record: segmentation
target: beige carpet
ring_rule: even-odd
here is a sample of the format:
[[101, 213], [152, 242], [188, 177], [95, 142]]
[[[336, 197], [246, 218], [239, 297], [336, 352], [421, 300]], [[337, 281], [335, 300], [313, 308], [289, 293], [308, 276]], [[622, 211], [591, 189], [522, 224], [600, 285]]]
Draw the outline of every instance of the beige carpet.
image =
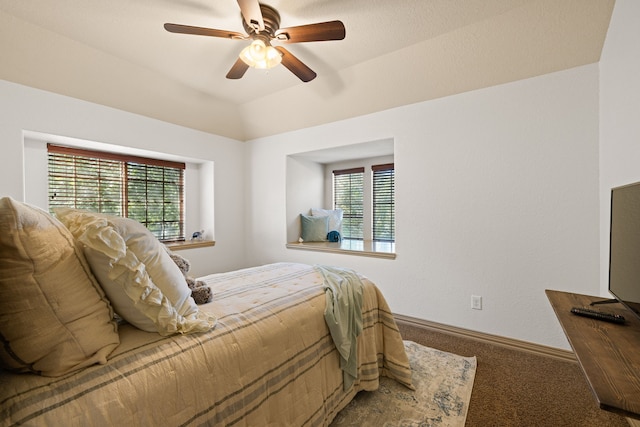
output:
[[417, 390], [413, 391], [387, 378], [381, 378], [379, 390], [372, 392], [362, 392], [344, 409], [338, 414], [331, 425], [332, 427], [355, 426], [363, 427], [368, 426], [429, 426], [433, 427], [450, 426], [464, 426], [471, 396], [476, 369], [476, 357], [464, 357], [423, 346], [411, 341], [405, 341], [405, 345], [412, 369], [412, 381]]

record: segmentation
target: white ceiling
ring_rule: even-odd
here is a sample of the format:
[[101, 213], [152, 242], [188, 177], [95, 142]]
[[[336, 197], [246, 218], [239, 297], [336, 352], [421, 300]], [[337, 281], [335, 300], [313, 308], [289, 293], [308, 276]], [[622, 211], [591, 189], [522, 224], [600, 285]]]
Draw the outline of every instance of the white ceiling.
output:
[[280, 12], [282, 28], [337, 19], [346, 24], [345, 40], [286, 45], [287, 49], [318, 73], [317, 79], [304, 84], [282, 65], [267, 72], [250, 69], [240, 81], [224, 78], [242, 48], [249, 42], [208, 37], [168, 33], [162, 26], [166, 22], [244, 32], [237, 0], [0, 0], [0, 78], [239, 140], [247, 140], [342, 119], [597, 62], [598, 62], [615, 0], [264, 0]]

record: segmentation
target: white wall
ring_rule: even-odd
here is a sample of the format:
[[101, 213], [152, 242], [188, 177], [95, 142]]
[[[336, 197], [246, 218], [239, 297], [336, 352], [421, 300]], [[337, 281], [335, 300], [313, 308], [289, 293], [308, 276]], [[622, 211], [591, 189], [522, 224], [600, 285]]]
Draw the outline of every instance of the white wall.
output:
[[[336, 265], [357, 269], [378, 284], [395, 312], [460, 327], [563, 348], [570, 348], [544, 294], [546, 288], [593, 294], [599, 291], [598, 145], [598, 65], [591, 65], [553, 74], [381, 112], [375, 114], [251, 141], [247, 154], [247, 249], [250, 265], [283, 260]], [[391, 260], [286, 249], [285, 193], [286, 189], [286, 155], [391, 137], [395, 142], [397, 239], [397, 259]], [[470, 309], [470, 295], [483, 296], [483, 311]]]
[[287, 186], [286, 193], [286, 206], [287, 242], [295, 242], [300, 236], [300, 213], [310, 215], [309, 209], [312, 207], [322, 207], [324, 196], [324, 170], [321, 164], [301, 158], [291, 156], [286, 159], [286, 174], [287, 178], [286, 182]]
[[142, 149], [209, 161], [215, 163], [213, 183], [201, 183], [212, 187], [215, 192], [215, 210], [214, 214], [216, 247], [206, 248], [187, 250], [181, 253], [192, 262], [191, 274], [197, 276], [217, 271], [224, 271], [245, 266], [243, 216], [244, 209], [242, 197], [244, 186], [244, 143], [197, 131], [94, 104], [7, 82], [0, 80], [0, 144], [2, 156], [0, 172], [0, 196], [10, 196], [18, 200], [25, 200], [24, 133], [36, 132]]
[[608, 296], [608, 274], [610, 203], [610, 189], [621, 185], [640, 181], [640, 52], [637, 47], [640, 40], [640, 27], [638, 23], [640, 16], [640, 3], [636, 0], [617, 0], [612, 17], [600, 64], [600, 186], [601, 274], [600, 286], [602, 295]]

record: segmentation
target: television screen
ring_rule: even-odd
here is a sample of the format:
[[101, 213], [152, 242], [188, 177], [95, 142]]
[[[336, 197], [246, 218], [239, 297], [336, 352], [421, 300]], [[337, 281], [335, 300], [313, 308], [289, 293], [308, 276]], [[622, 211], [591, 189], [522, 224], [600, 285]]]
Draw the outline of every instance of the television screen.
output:
[[609, 261], [609, 291], [621, 302], [633, 311], [636, 315], [640, 316], [640, 182], [611, 189], [610, 255]]

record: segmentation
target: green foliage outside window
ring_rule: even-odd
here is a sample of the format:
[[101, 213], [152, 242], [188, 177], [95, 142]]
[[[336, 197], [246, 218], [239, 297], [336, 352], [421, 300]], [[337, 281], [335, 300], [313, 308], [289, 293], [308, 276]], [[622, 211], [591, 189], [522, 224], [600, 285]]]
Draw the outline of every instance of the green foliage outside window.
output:
[[64, 207], [86, 210], [131, 218], [143, 224], [161, 241], [177, 241], [185, 239], [184, 224], [184, 163], [167, 162], [150, 159], [146, 159], [49, 145], [49, 208]]

